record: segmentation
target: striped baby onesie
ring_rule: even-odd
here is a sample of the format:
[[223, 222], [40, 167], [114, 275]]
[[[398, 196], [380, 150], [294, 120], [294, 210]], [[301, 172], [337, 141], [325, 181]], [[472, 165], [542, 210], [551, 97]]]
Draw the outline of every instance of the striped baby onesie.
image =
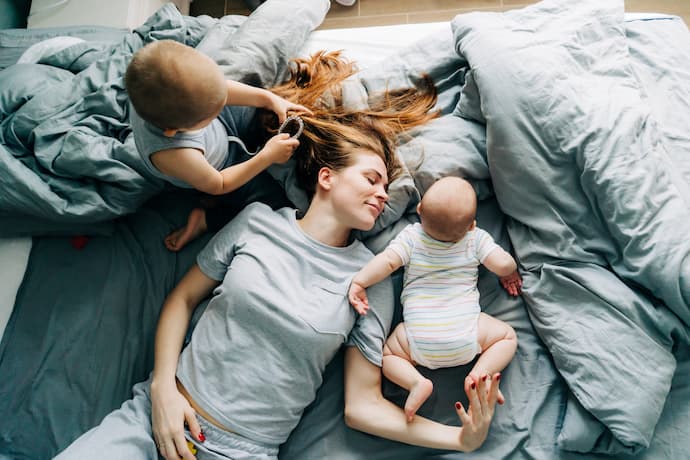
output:
[[416, 363], [431, 369], [456, 366], [470, 362], [480, 351], [477, 340], [477, 324], [480, 311], [477, 283], [478, 277], [478, 266], [498, 246], [487, 232], [476, 227], [465, 235], [460, 241], [452, 243], [435, 240], [423, 231], [420, 223], [407, 226], [388, 246], [399, 255], [405, 267], [402, 296], [403, 317], [412, 356]]

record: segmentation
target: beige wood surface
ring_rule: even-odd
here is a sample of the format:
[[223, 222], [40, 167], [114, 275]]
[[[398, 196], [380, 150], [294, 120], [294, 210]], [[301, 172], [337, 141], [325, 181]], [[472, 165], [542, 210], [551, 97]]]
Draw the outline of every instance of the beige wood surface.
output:
[[[456, 14], [471, 11], [503, 11], [524, 6], [535, 2], [523, 0], [358, 0], [354, 6], [348, 7], [342, 6], [332, 0], [332, 6], [321, 28], [327, 29], [431, 22], [451, 20]], [[635, 12], [655, 12], [673, 14], [683, 17], [686, 23], [690, 23], [690, 0], [626, 0], [626, 11]], [[207, 14], [216, 17], [226, 14], [249, 14], [243, 0], [194, 0], [191, 5], [191, 15]]]

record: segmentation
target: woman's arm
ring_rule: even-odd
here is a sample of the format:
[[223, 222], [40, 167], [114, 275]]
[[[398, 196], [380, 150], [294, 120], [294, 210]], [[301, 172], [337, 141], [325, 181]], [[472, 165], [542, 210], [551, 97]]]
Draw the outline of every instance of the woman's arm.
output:
[[175, 385], [175, 375], [178, 359], [192, 314], [197, 305], [220, 283], [208, 277], [200, 269], [196, 263], [187, 273], [166, 299], [160, 314], [155, 341], [155, 362], [153, 376], [153, 383], [166, 381]]
[[179, 458], [192, 459], [193, 455], [189, 452], [184, 435], [184, 423], [187, 422], [193, 435], [200, 439], [201, 431], [195, 418], [193, 410], [187, 401], [178, 391], [175, 377], [179, 357], [192, 314], [199, 302], [207, 296], [219, 282], [208, 277], [195, 264], [168, 296], [163, 306], [158, 325], [155, 342], [155, 361], [151, 386], [152, 414], [152, 426], [154, 438], [162, 455], [167, 459]]
[[466, 380], [465, 387], [470, 403], [470, 408], [468, 412], [457, 402], [456, 410], [462, 423], [462, 427], [451, 426], [438, 423], [420, 416], [415, 416], [412, 422], [408, 423], [403, 410], [383, 397], [381, 390], [381, 382], [382, 376], [380, 368], [368, 361], [357, 347], [351, 346], [346, 349], [345, 362], [345, 421], [349, 427], [375, 435], [409, 444], [433, 448], [463, 451], [468, 452], [479, 448], [486, 438], [493, 415], [497, 396], [499, 375], [492, 377], [490, 390], [487, 392], [485, 381], [481, 380], [472, 386], [471, 380]]

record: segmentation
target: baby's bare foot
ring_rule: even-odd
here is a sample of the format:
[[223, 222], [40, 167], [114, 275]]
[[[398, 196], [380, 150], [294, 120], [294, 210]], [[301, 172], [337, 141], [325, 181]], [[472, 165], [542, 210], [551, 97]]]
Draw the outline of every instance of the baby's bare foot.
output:
[[428, 398], [431, 394], [433, 390], [433, 383], [428, 379], [423, 379], [419, 381], [411, 388], [405, 404], [404, 411], [407, 417], [408, 422], [412, 421], [417, 411]]

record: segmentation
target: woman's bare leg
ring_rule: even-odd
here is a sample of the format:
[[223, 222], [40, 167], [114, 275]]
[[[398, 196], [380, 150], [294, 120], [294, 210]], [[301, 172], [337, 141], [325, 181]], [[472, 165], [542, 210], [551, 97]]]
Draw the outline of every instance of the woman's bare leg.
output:
[[433, 383], [419, 373], [412, 363], [411, 355], [409, 351], [409, 344], [404, 326], [401, 322], [389, 337], [384, 347], [383, 366], [383, 374], [390, 380], [403, 388], [407, 389], [409, 393], [405, 403], [404, 409], [408, 422], [412, 421], [417, 411], [428, 398], [431, 394], [433, 390]]

